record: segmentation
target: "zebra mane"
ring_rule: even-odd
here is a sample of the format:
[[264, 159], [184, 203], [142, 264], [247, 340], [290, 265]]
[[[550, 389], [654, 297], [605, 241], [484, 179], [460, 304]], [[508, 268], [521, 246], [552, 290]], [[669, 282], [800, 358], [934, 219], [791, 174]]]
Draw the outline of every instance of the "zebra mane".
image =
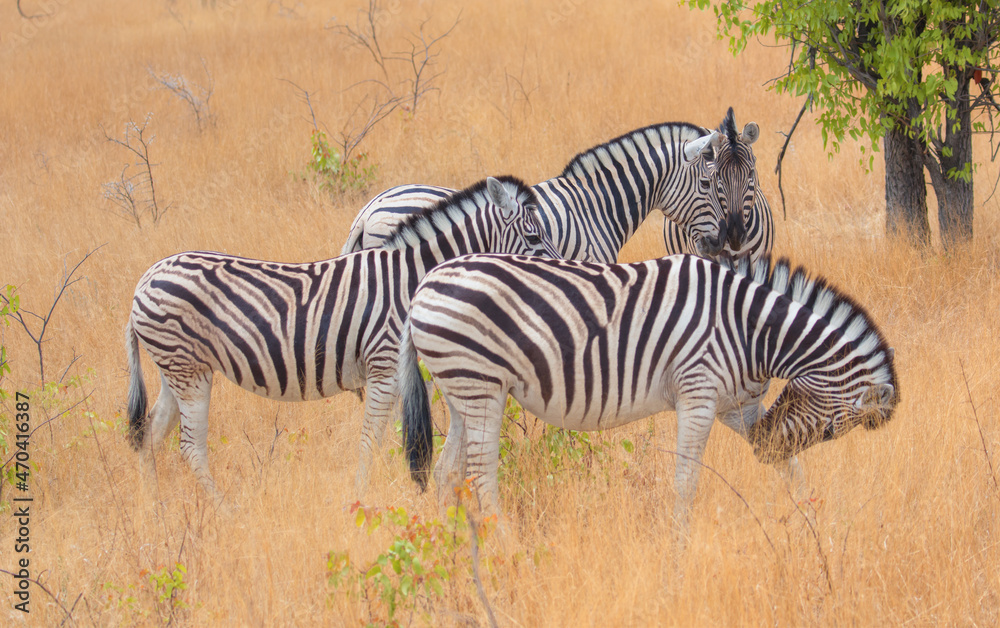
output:
[[727, 113], [718, 129], [719, 133], [727, 137], [730, 145], [735, 146], [738, 140], [738, 132], [736, 128], [734, 112], [733, 108], [729, 107]]
[[773, 264], [769, 255], [764, 255], [754, 263], [747, 257], [721, 259], [720, 264], [737, 274], [780, 293], [808, 309], [838, 330], [861, 351], [871, 356], [882, 353], [883, 357], [882, 364], [871, 370], [877, 373], [879, 381], [896, 382], [893, 353], [882, 332], [866, 309], [859, 303], [829, 283], [824, 277], [810, 275], [802, 265], [793, 269], [789, 260], [783, 257]]
[[[565, 177], [572, 177], [576, 174], [583, 174], [596, 171], [603, 168], [601, 157], [620, 153], [624, 147], [631, 147], [635, 145], [636, 138], [644, 135], [648, 144], [650, 132], [654, 132], [657, 137], [663, 137], [665, 128], [679, 128], [685, 134], [690, 133], [690, 140], [709, 134], [708, 130], [693, 124], [684, 122], [671, 122], [651, 125], [628, 132], [620, 136], [581, 152], [568, 162], [560, 176]], [[611, 156], [610, 161], [618, 161]]]
[[[417, 246], [424, 242], [432, 240], [442, 233], [463, 222], [478, 211], [493, 204], [487, 189], [487, 180], [484, 179], [432, 205], [410, 215], [390, 234], [381, 248], [391, 250]], [[516, 200], [519, 205], [538, 204], [537, 197], [531, 188], [518, 178], [511, 176], [495, 177]]]
[[740, 133], [736, 126], [733, 107], [729, 107], [725, 117], [718, 127], [718, 132], [727, 139], [715, 152], [715, 158], [720, 164], [724, 162], [730, 163], [739, 167], [752, 167], [752, 148], [740, 140]]

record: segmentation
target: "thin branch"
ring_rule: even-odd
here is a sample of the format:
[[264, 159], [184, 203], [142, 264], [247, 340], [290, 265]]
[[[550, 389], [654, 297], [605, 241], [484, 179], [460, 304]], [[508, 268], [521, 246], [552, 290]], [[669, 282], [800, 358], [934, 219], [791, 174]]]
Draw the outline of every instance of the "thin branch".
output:
[[762, 523], [747, 501], [728, 481], [728, 480], [712, 467], [693, 457], [683, 454], [679, 452], [658, 447], [657, 450], [663, 453], [671, 454], [685, 459], [694, 462], [703, 468], [711, 472], [723, 482], [741, 501], [756, 521], [769, 545], [773, 551], [777, 551]]
[[[44, 374], [44, 360], [43, 347], [44, 337], [56, 307], [66, 290], [85, 277], [72, 278], [81, 265], [92, 255], [108, 244], [104, 243], [88, 252], [69, 272], [64, 271], [62, 282], [58, 288], [52, 304], [47, 314], [43, 317], [22, 307], [10, 315], [20, 323], [28, 336], [36, 345], [39, 360], [40, 380], [43, 385], [45, 381]], [[28, 314], [41, 321], [41, 328], [37, 335], [34, 335], [24, 319], [23, 314]], [[9, 303], [8, 297], [0, 293], [0, 297], [5, 303]]]
[[[118, 182], [104, 184], [105, 197], [123, 208], [124, 215], [133, 219], [141, 229], [141, 215], [148, 210], [155, 225], [169, 209], [170, 205], [160, 208], [155, 195], [155, 185], [152, 173], [153, 164], [150, 159], [148, 148], [156, 136], [145, 138], [144, 133], [152, 116], [151, 112], [146, 117], [141, 128], [133, 120], [127, 123], [123, 140], [112, 137], [101, 127], [107, 141], [115, 144], [135, 155], [138, 161], [134, 164], [142, 169], [138, 175], [126, 178], [125, 173], [129, 166], [125, 166]], [[143, 201], [133, 193], [144, 185], [149, 185], [149, 201]], [[144, 177], [138, 184], [132, 183], [139, 177]], [[133, 139], [137, 141], [139, 145], [133, 145]]]
[[431, 66], [435, 65], [440, 52], [432, 52], [433, 47], [452, 33], [461, 20], [461, 11], [454, 22], [445, 32], [428, 41], [423, 29], [431, 19], [425, 20], [421, 23], [416, 37], [417, 41], [412, 40], [408, 41], [410, 48], [409, 52], [395, 53], [399, 56], [387, 57], [387, 59], [402, 61], [409, 64], [413, 77], [407, 81], [412, 85], [408, 96], [411, 100], [412, 113], [416, 113], [419, 100], [422, 96], [439, 89], [430, 85], [435, 79], [441, 76], [443, 72], [437, 73], [425, 78], [424, 74]]
[[[72, 609], [67, 609], [62, 603], [57, 596], [52, 593], [48, 588], [37, 579], [29, 578], [25, 578], [23, 579], [36, 585], [53, 599], [66, 616], [64, 621], [69, 620], [75, 622], [72, 616]], [[5, 569], [0, 568], [0, 573], [5, 573], [19, 580], [18, 575]], [[76, 605], [83, 593], [81, 592], [77, 597], [72, 607], [74, 610]]]
[[470, 530], [471, 552], [473, 577], [479, 598], [486, 611], [489, 622], [491, 628], [497, 628], [498, 626], [496, 619], [487, 597], [479, 574], [478, 551], [478, 525], [473, 515], [467, 513], [467, 520]]
[[[374, 98], [372, 106], [368, 112], [365, 121], [359, 126], [354, 126], [349, 130], [341, 131], [340, 135], [341, 158], [343, 162], [349, 161], [355, 148], [360, 144], [371, 130], [398, 107], [401, 101], [401, 97], [392, 95], [386, 100], [380, 103], [378, 96]], [[360, 110], [367, 97], [357, 104], [349, 119]]]
[[785, 139], [777, 160], [775, 171], [778, 176], [778, 187], [781, 198], [783, 219], [787, 220], [785, 196], [782, 185], [782, 166], [786, 151], [793, 135], [806, 110], [812, 102], [813, 96], [810, 94], [805, 101], [788, 133], [784, 135]]
[[[368, 8], [363, 17], [359, 15], [357, 22], [357, 30], [347, 25], [337, 25], [327, 28], [345, 36], [352, 43], [367, 50], [376, 64], [381, 70], [387, 81], [389, 77], [385, 64], [387, 59], [383, 53], [378, 38], [378, 25], [380, 9], [378, 0], [370, 0]], [[368, 23], [362, 27], [362, 20]]]
[[76, 355], [74, 347], [74, 356], [63, 372], [58, 381], [61, 384], [64, 380], [67, 374], [70, 369], [77, 361], [83, 357], [82, 355]]
[[989, 467], [990, 475], [999, 496], [1000, 494], [1000, 484], [997, 479], [995, 471], [982, 427], [981, 423], [978, 417], [977, 409], [973, 401], [967, 375], [966, 374], [963, 361], [960, 358], [959, 362], [962, 375], [968, 398], [981, 440], [983, 452]]
[[[28, 435], [29, 441], [37, 430], [46, 425], [49, 424], [67, 414], [76, 407], [84, 402], [92, 396], [93, 390], [83, 398], [79, 400], [63, 411], [49, 419], [34, 427]], [[16, 450], [0, 467], [1, 470], [6, 467], [16, 456]], [[3, 483], [0, 483], [0, 496], [2, 493]]]
[[829, 593], [833, 593], [832, 581], [827, 558], [822, 548], [822, 545], [815, 528], [809, 516], [804, 512], [795, 499], [786, 485], [786, 493], [798, 512], [803, 516], [816, 544], [818, 554], [821, 560], [821, 566], [827, 582]]
[[309, 92], [295, 83], [287, 79], [281, 78], [280, 80], [287, 83], [297, 90], [299, 99], [306, 104], [309, 110], [311, 118], [311, 123], [315, 131], [319, 131], [319, 129], [314, 109], [311, 103], [311, 97]]
[[203, 131], [206, 126], [214, 125], [214, 115], [211, 111], [210, 101], [214, 91], [214, 79], [203, 57], [201, 63], [204, 72], [207, 77], [207, 87], [197, 84], [190, 84], [183, 75], [172, 75], [167, 73], [159, 74], [147, 65], [147, 72], [152, 79], [180, 99], [187, 103], [196, 117], [196, 122], [199, 132]]
[[21, 17], [25, 19], [38, 19], [51, 16], [51, 14], [47, 13], [43, 13], [33, 14], [29, 15], [24, 12], [21, 6], [21, 0], [16, 0], [17, 10]]
[[274, 422], [274, 427], [275, 433], [268, 454], [268, 458], [269, 462], [272, 460], [275, 447], [277, 443], [281, 433], [285, 431], [285, 427], [279, 428], [277, 424], [278, 412], [276, 412]]

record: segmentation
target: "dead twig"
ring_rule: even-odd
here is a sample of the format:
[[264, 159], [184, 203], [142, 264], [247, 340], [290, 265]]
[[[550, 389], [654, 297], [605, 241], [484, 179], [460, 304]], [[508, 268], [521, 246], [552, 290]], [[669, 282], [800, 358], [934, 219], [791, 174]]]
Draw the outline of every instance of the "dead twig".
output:
[[712, 467], [693, 457], [683, 454], [679, 452], [662, 448], [655, 448], [660, 452], [674, 455], [696, 463], [716, 476], [737, 496], [747, 509], [755, 520], [772, 550], [777, 551], [774, 545], [766, 531], [760, 519], [752, 509], [747, 501], [728, 481], [724, 476]]
[[[149, 113], [141, 127], [132, 121], [127, 122], [123, 141], [112, 137], [101, 127], [107, 141], [124, 148], [138, 158], [134, 164], [128, 164], [124, 167], [118, 181], [103, 184], [104, 197], [116, 205], [123, 216], [133, 220], [141, 230], [143, 214], [150, 213], [154, 226], [170, 206], [160, 207], [156, 197], [152, 168], [155, 164], [150, 161], [149, 146], [156, 136], [147, 138], [143, 135], [153, 114]], [[129, 168], [134, 165], [141, 170], [138, 174], [130, 176], [125, 175]]]
[[52, 14], [47, 13], [29, 14], [31, 15], [25, 13], [21, 6], [21, 0], [16, 0], [17, 9], [20, 16], [25, 19], [38, 19], [48, 17]]
[[470, 536], [473, 580], [474, 580], [479, 598], [486, 612], [491, 628], [497, 628], [498, 624], [485, 592], [479, 573], [478, 554], [478, 525], [474, 517], [471, 513], [467, 513], [467, 520], [470, 530]]
[[977, 409], [973, 401], [971, 390], [965, 370], [963, 361], [960, 358], [960, 367], [967, 394], [967, 398], [972, 408], [973, 416], [977, 426], [982, 446], [982, 450], [986, 459], [989, 468], [990, 476], [999, 495], [1000, 495], [1000, 484], [997, 479], [996, 475], [981, 423], [978, 416]]
[[341, 149], [341, 158], [344, 163], [349, 162], [355, 150], [376, 125], [393, 112], [401, 104], [402, 97], [393, 95], [389, 89], [389, 95], [383, 100], [377, 96], [371, 98], [372, 105], [365, 109], [364, 104], [370, 99], [366, 97], [359, 101], [348, 120], [355, 119], [358, 112], [363, 112], [361, 118], [363, 122], [353, 125], [349, 122], [345, 124], [345, 130], [341, 131], [339, 144]]
[[[57, 596], [52, 593], [47, 587], [38, 580], [28, 577], [23, 579], [37, 586], [53, 599], [66, 616], [60, 626], [65, 624], [66, 621], [71, 621], [75, 625], [75, 620], [72, 615], [72, 612], [83, 595], [83, 591], [78, 595], [71, 608], [67, 609]], [[21, 579], [14, 573], [5, 569], [0, 568], [0, 573], [5, 573], [17, 579]]]
[[814, 540], [816, 545], [817, 551], [821, 561], [821, 567], [827, 583], [829, 592], [833, 593], [832, 579], [830, 573], [828, 561], [817, 532], [810, 517], [804, 511], [792, 495], [790, 489], [786, 486], [786, 493], [798, 512], [803, 516]]
[[203, 57], [201, 63], [204, 72], [207, 77], [207, 86], [189, 82], [183, 75], [172, 75], [168, 73], [158, 73], [148, 66], [146, 71], [152, 79], [175, 96], [188, 104], [196, 119], [196, 124], [200, 133], [205, 127], [214, 125], [215, 117], [211, 110], [210, 100], [214, 92], [214, 79]]
[[803, 104], [791, 128], [787, 134], [783, 133], [785, 139], [777, 160], [775, 171], [778, 177], [778, 187], [781, 198], [783, 219], [787, 221], [786, 203], [782, 183], [782, 166], [786, 151], [793, 135], [803, 115], [812, 102], [812, 95], [809, 95]]
[[429, 76], [425, 76], [435, 64], [440, 51], [433, 51], [434, 47], [450, 34], [458, 25], [461, 19], [461, 11], [455, 21], [444, 33], [435, 37], [425, 35], [424, 29], [430, 19], [421, 23], [414, 39], [409, 40], [410, 50], [405, 52], [400, 52], [388, 59], [403, 61], [409, 67], [412, 77], [405, 80], [409, 85], [407, 97], [411, 102], [411, 113], [415, 116], [419, 100], [426, 94], [440, 89], [432, 84], [443, 72], [434, 73]]
[[[39, 362], [40, 381], [44, 385], [45, 381], [44, 372], [44, 363], [43, 344], [45, 340], [45, 335], [54, 313], [55, 309], [66, 290], [85, 277], [72, 278], [74, 274], [87, 259], [107, 244], [107, 242], [91, 250], [69, 271], [64, 271], [61, 283], [57, 288], [53, 302], [46, 316], [41, 316], [22, 307], [9, 315], [18, 321], [28, 336], [36, 344]], [[37, 333], [33, 332], [25, 320], [25, 313], [41, 322], [41, 327]], [[0, 293], [0, 299], [9, 304], [8, 296]]]
[[[58, 414], [50, 418], [36, 426], [29, 432], [28, 437], [29, 442], [37, 430], [47, 425], [64, 416], [76, 407], [84, 402], [92, 396], [93, 390], [83, 398], [79, 400]], [[16, 456], [17, 451], [15, 448], [10, 456], [0, 467], [0, 473], [4, 470]], [[2, 498], [4, 483], [0, 482], [0, 498]]]
[[379, 66], [385, 79], [389, 80], [389, 74], [386, 68], [386, 59], [379, 42], [379, 23], [387, 20], [386, 14], [380, 6], [379, 0], [369, 0], [368, 9], [363, 12], [359, 9], [359, 15], [356, 22], [356, 28], [346, 25], [337, 25], [324, 27], [346, 37], [351, 44], [363, 48], [368, 51], [374, 62]]
[[287, 83], [293, 87], [298, 93], [299, 100], [304, 103], [308, 107], [310, 115], [310, 121], [314, 131], [320, 131], [314, 109], [312, 105], [310, 92], [299, 86], [295, 83], [287, 79], [281, 78], [280, 80]]

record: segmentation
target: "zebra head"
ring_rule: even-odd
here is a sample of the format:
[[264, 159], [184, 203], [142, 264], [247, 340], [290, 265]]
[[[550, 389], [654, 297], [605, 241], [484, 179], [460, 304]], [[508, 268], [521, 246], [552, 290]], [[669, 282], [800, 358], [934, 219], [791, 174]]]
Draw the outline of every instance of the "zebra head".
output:
[[485, 183], [490, 201], [499, 209], [500, 229], [500, 246], [494, 251], [510, 254], [548, 257], [562, 260], [562, 256], [554, 246], [538, 215], [537, 197], [532, 189], [521, 181], [513, 177], [496, 178], [488, 177]]
[[715, 258], [726, 247], [734, 254], [738, 254], [746, 243], [747, 235], [746, 216], [750, 215], [756, 201], [758, 182], [754, 155], [750, 146], [759, 138], [759, 126], [753, 122], [748, 123], [741, 132], [737, 132], [733, 110], [730, 106], [719, 128], [700, 139], [688, 143], [685, 149], [685, 156], [690, 163], [700, 157], [699, 192], [706, 197], [714, 213], [718, 229], [717, 233], [700, 234], [692, 229], [688, 229], [701, 255]]
[[839, 438], [860, 424], [869, 430], [879, 428], [891, 418], [899, 399], [893, 362], [893, 349], [882, 345], [877, 351], [853, 357], [836, 373], [813, 374], [791, 379], [765, 415], [749, 429], [749, 439], [759, 460], [766, 463], [782, 461], [815, 444]]

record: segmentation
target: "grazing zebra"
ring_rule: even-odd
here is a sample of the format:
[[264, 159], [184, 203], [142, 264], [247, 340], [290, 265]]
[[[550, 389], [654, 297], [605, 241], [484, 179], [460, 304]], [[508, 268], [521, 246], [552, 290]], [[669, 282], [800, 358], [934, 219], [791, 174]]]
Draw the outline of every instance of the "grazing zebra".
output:
[[[658, 209], [687, 234], [694, 252], [715, 257], [727, 241], [732, 249], [743, 249], [743, 215], [753, 213], [747, 204], [753, 202], [757, 182], [751, 146], [759, 134], [757, 125], [750, 122], [736, 139], [731, 107], [720, 130], [734, 128], [731, 136], [686, 123], [669, 123], [640, 128], [574, 156], [559, 176], [532, 186], [538, 197], [541, 220], [552, 241], [566, 259], [614, 263], [622, 247], [652, 211]], [[404, 185], [387, 190], [370, 201], [356, 217], [342, 253], [378, 247], [407, 212], [417, 211], [452, 191], [447, 188], [419, 185]]]
[[[181, 452], [204, 487], [217, 496], [207, 462], [207, 417], [214, 370], [221, 372], [234, 383], [263, 397], [287, 401], [309, 401], [368, 386], [357, 480], [358, 491], [365, 489], [373, 442], [379, 442], [397, 395], [395, 383], [399, 333], [412, 295], [423, 275], [443, 260], [470, 252], [487, 251], [558, 256], [532, 208], [536, 200], [530, 188], [514, 178], [486, 179], [406, 221], [383, 249], [365, 251], [318, 262], [297, 264], [262, 261], [209, 252], [184, 252], [155, 263], [139, 280], [126, 330], [126, 348], [131, 376], [128, 406], [131, 443], [148, 456], [179, 421]], [[138, 349], [141, 342], [160, 371], [161, 393], [146, 422], [146, 395]]]
[[[444, 263], [427, 275], [414, 296], [400, 344], [400, 379], [405, 447], [415, 481], [425, 486], [431, 453], [429, 408], [415, 358], [421, 357], [445, 396], [452, 416], [449, 433], [434, 476], [440, 491], [469, 472], [486, 507], [496, 510], [499, 436], [506, 397], [510, 393], [527, 411], [555, 427], [589, 431], [610, 428], [666, 410], [677, 410], [675, 534], [681, 548], [706, 442], [715, 418], [747, 439], [760, 462], [791, 464], [796, 453], [814, 444], [842, 436], [859, 423], [872, 430], [888, 421], [898, 400], [893, 353], [865, 309], [832, 287], [781, 260], [771, 269], [769, 258], [738, 262], [735, 271], [705, 259], [682, 254], [633, 264], [611, 265], [476, 254]], [[765, 411], [762, 402], [771, 378], [789, 379], [775, 403]]]
[[[730, 199], [742, 199], [740, 206], [729, 206], [724, 214], [727, 218], [729, 227], [727, 240], [722, 255], [734, 257], [748, 257], [754, 261], [771, 252], [773, 246], [774, 228], [771, 210], [766, 198], [759, 188], [754, 155], [750, 147], [759, 136], [759, 129], [755, 122], [748, 123], [739, 134], [731, 107], [718, 130], [726, 149], [720, 150], [716, 159], [721, 172], [726, 174], [718, 179], [718, 184], [722, 190], [718, 197], [724, 202]], [[683, 228], [668, 218], [662, 226], [667, 255], [678, 253], [698, 254], [699, 250]]]

